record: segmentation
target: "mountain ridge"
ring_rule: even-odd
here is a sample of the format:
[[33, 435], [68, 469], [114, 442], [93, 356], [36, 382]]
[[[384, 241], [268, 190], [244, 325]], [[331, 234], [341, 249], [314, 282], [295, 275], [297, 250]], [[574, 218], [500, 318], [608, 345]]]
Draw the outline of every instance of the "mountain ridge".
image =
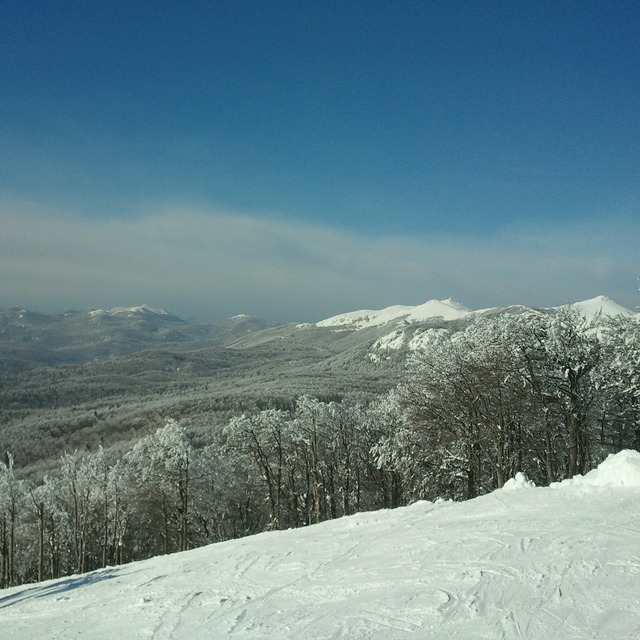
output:
[[117, 307], [108, 310], [98, 309], [87, 311], [70, 310], [50, 313], [34, 312], [18, 308], [0, 309], [0, 351], [5, 367], [22, 368], [34, 365], [54, 366], [103, 360], [130, 354], [147, 349], [159, 348], [167, 350], [182, 351], [223, 346], [254, 331], [260, 331], [272, 325], [255, 316], [241, 315], [214, 323], [195, 323], [161, 309], [142, 305], [137, 307]]
[[363, 309], [339, 314], [317, 322], [315, 326], [351, 329], [359, 329], [401, 321], [409, 324], [416, 323], [434, 318], [441, 318], [446, 321], [459, 319], [471, 315], [495, 313], [508, 308], [516, 308], [533, 311], [554, 310], [565, 308], [573, 308], [589, 317], [601, 314], [607, 316], [624, 315], [628, 317], [638, 315], [604, 295], [600, 295], [593, 298], [555, 307], [539, 308], [522, 305], [510, 305], [472, 310], [451, 298], [440, 300], [433, 299], [417, 306], [395, 305], [378, 310]]

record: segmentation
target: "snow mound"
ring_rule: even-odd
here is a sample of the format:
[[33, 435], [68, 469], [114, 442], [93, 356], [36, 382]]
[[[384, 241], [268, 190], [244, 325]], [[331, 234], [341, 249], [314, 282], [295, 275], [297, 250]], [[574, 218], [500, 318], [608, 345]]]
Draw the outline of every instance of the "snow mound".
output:
[[515, 476], [507, 481], [502, 488], [503, 490], [512, 491], [536, 487], [535, 483], [527, 478], [522, 472], [517, 472]]
[[640, 488], [640, 452], [629, 450], [624, 450], [616, 454], [612, 454], [595, 469], [589, 472], [583, 476], [579, 475], [566, 482], [576, 485], [603, 486], [615, 486], [636, 487]]

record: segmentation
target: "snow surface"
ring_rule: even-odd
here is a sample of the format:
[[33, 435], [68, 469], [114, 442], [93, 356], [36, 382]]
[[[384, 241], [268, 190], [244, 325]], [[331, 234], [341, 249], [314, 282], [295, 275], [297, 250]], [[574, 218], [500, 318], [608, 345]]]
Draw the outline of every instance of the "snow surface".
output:
[[524, 477], [491, 494], [464, 503], [420, 502], [405, 508], [361, 514], [300, 529], [268, 533], [82, 575], [0, 591], [0, 636], [1, 640], [125, 639], [363, 640], [435, 639], [623, 640], [640, 639], [640, 453], [627, 451], [608, 458], [595, 472], [551, 487], [531, 487]]

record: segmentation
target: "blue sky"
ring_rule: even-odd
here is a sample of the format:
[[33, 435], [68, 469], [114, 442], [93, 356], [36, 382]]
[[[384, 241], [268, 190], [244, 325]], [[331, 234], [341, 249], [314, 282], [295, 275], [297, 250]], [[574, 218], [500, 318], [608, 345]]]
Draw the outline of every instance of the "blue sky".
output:
[[410, 304], [451, 296], [473, 308], [518, 302], [547, 306], [604, 294], [631, 308], [638, 304], [640, 194], [640, 4], [629, 1], [311, 1], [257, 0], [100, 2], [27, 0], [2, 3], [0, 16], [0, 196], [0, 305], [45, 309], [89, 308], [148, 303], [207, 320], [243, 312], [275, 320], [314, 320], [355, 308]]

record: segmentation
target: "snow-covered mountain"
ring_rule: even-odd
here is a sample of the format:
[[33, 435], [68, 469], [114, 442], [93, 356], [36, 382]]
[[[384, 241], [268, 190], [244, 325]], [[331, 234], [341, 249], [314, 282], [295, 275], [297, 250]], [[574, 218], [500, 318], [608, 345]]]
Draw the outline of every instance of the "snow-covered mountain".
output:
[[[418, 323], [437, 318], [445, 321], [456, 320], [474, 314], [497, 313], [508, 309], [512, 310], [516, 307], [497, 307], [477, 310], [473, 311], [450, 298], [445, 300], [430, 300], [421, 305], [413, 306], [395, 305], [379, 310], [362, 310], [349, 312], [337, 315], [318, 322], [315, 326], [355, 330], [383, 325], [393, 322], [407, 324]], [[589, 317], [593, 317], [597, 315], [610, 316], [622, 315], [627, 316], [636, 316], [634, 312], [618, 304], [605, 296], [597, 296], [595, 298], [567, 305]], [[518, 306], [519, 311], [540, 311], [532, 307]]]
[[578, 311], [587, 317], [592, 318], [600, 315], [609, 317], [622, 316], [628, 317], [637, 316], [638, 314], [624, 307], [607, 297], [602, 295], [594, 298], [566, 305]]
[[420, 502], [405, 508], [356, 515], [300, 529], [266, 533], [185, 552], [62, 579], [0, 590], [0, 637], [4, 640], [187, 638], [191, 640], [243, 639], [316, 640], [402, 640], [483, 639], [573, 640], [577, 639], [628, 640], [640, 638], [640, 452], [624, 451], [608, 459], [588, 475], [545, 488], [534, 488], [520, 475], [502, 489], [464, 503]]
[[113, 316], [123, 316], [131, 318], [139, 316], [149, 315], [168, 316], [178, 319], [178, 317], [173, 315], [162, 309], [154, 308], [148, 305], [144, 304], [143, 305], [132, 307], [118, 307], [107, 310], [102, 309], [98, 309], [88, 312], [90, 317]]
[[403, 320], [409, 323], [423, 321], [431, 318], [438, 317], [448, 320], [461, 318], [471, 313], [469, 309], [450, 298], [445, 300], [431, 300], [421, 305], [413, 306], [396, 305], [379, 310], [360, 310], [337, 315], [316, 323], [320, 327], [331, 327], [357, 329], [382, 325], [390, 322]]

